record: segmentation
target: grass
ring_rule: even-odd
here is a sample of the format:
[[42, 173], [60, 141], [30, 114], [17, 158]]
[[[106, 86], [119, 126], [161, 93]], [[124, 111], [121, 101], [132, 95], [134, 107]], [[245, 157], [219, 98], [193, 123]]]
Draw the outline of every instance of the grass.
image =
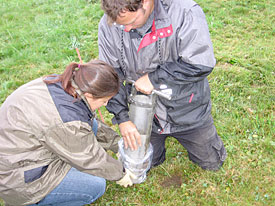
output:
[[[273, 205], [275, 192], [274, 181], [274, 149], [275, 145], [274, 134], [274, 103], [275, 99], [274, 78], [274, 61], [275, 57], [274, 44], [275, 40], [274, 19], [275, 10], [273, 0], [197, 0], [206, 14], [217, 61], [217, 65], [209, 78], [212, 94], [213, 108], [212, 112], [218, 132], [225, 144], [228, 153], [228, 157], [222, 169], [217, 172], [204, 171], [189, 161], [185, 150], [171, 137], [167, 142], [167, 159], [164, 164], [151, 170], [145, 183], [128, 188], [123, 188], [112, 182], [108, 182], [106, 194], [92, 205]], [[1, 0], [0, 8], [0, 104], [19, 86], [35, 78], [52, 73], [61, 73], [66, 65], [73, 61], [78, 62], [78, 57], [74, 49], [76, 45], [80, 50], [82, 58], [85, 62], [98, 56], [97, 41], [97, 25], [102, 14], [98, 0], [87, 1], [81, 0], [51, 0], [47, 1], [39, 0]], [[175, 175], [180, 176], [182, 183], [180, 187], [163, 187], [162, 183]], [[103, 111], [106, 121], [110, 123], [111, 116], [103, 107]], [[0, 199], [0, 206], [5, 205]]]

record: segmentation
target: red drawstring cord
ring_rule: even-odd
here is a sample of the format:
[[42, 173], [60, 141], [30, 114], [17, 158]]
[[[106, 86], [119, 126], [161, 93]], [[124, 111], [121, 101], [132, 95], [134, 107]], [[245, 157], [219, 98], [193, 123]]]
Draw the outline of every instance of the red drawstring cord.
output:
[[194, 96], [194, 93], [192, 93], [189, 100], [189, 103], [191, 103]]
[[82, 64], [83, 63], [81, 58], [80, 53], [78, 49], [79, 48], [75, 48], [80, 62]]
[[104, 123], [104, 119], [102, 114], [100, 108], [97, 109], [103, 123]]
[[[161, 127], [161, 131], [158, 133], [162, 134], [164, 130], [165, 129], [160, 126]], [[159, 121], [159, 120], [156, 114], [154, 114], [155, 118]]]

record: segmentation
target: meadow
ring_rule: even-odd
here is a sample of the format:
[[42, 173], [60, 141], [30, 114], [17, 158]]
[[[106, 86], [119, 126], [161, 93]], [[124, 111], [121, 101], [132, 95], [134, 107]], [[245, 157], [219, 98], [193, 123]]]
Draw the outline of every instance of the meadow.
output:
[[[274, 68], [275, 52], [275, 5], [273, 0], [197, 0], [203, 9], [206, 15], [214, 48], [217, 65], [208, 78], [212, 92], [211, 96], [213, 108], [212, 113], [217, 130], [223, 141], [227, 150], [228, 156], [221, 170], [215, 172], [205, 171], [189, 161], [186, 150], [176, 141], [170, 137], [166, 143], [167, 149], [167, 159], [161, 166], [151, 169], [145, 182], [125, 189], [114, 182], [107, 181], [106, 193], [91, 205], [231, 205], [275, 205], [275, 172], [274, 151], [275, 147], [274, 130], [275, 72]], [[10, 93], [21, 85], [41, 76], [54, 73], [61, 73], [68, 64], [73, 61], [78, 62], [75, 46], [79, 48], [84, 63], [98, 57], [97, 38], [97, 25], [103, 13], [101, 9], [99, 0], [0, 0], [0, 106]], [[111, 124], [112, 115], [102, 108], [103, 114], [106, 122]], [[0, 199], [0, 206], [5, 204]], [[116, 131], [118, 126], [113, 126]]]

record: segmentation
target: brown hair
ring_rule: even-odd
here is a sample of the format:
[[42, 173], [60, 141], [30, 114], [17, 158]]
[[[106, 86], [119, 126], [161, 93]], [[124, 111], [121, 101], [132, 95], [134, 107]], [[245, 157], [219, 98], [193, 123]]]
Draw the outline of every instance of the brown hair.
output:
[[126, 11], [135, 12], [139, 9], [143, 7], [143, 0], [101, 0], [101, 6], [102, 8], [109, 18], [108, 17], [108, 22], [110, 23], [115, 22], [118, 16], [126, 10]]
[[[106, 63], [100, 60], [93, 60], [85, 64], [72, 63], [68, 65], [63, 73], [56, 78], [52, 80], [48, 80], [44, 79], [44, 82], [48, 84], [59, 82], [61, 82], [63, 88], [66, 92], [75, 97], [77, 96], [75, 90], [72, 86], [71, 79], [73, 79], [75, 83], [83, 93], [87, 93], [92, 94], [94, 98], [98, 98], [109, 97], [114, 95], [118, 92], [119, 88], [119, 78], [113, 67]], [[48, 75], [51, 76], [53, 75]]]

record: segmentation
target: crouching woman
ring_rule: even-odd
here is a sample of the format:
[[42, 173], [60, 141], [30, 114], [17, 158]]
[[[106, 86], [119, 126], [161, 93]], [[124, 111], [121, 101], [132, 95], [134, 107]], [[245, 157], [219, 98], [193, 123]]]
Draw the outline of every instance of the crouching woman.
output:
[[34, 80], [20, 87], [11, 94], [2, 105], [0, 109], [0, 197], [9, 205], [56, 205], [60, 206], [81, 205], [88, 204], [94, 201], [105, 193], [106, 180], [120, 180], [123, 175], [123, 167], [121, 163], [110, 156], [106, 153], [107, 148], [116, 152], [119, 136], [112, 129], [95, 119], [95, 109], [107, 104], [108, 100], [118, 92], [119, 86], [119, 79], [113, 68], [100, 60], [94, 60], [86, 64], [70, 63], [62, 75], [52, 75]]

